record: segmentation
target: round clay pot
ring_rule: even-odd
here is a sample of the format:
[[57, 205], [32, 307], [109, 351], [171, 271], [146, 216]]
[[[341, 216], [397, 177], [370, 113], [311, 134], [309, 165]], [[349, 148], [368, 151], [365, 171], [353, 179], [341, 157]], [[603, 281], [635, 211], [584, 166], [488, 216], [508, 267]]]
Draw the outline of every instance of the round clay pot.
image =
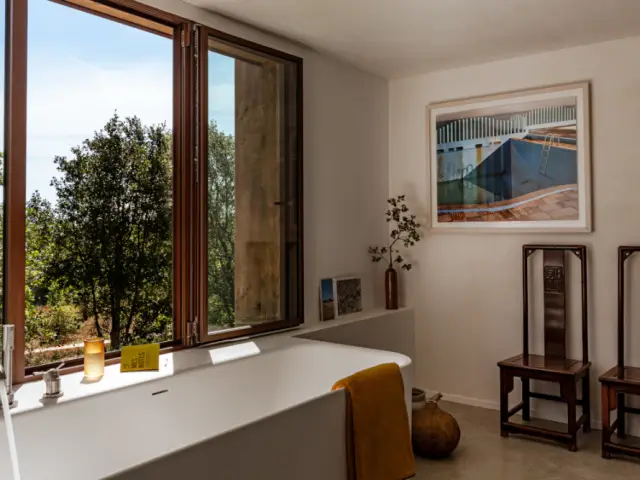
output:
[[426, 397], [425, 392], [421, 390], [416, 388], [412, 388], [412, 411], [414, 412], [420, 410], [426, 406]]
[[435, 459], [449, 456], [458, 445], [461, 434], [457, 421], [448, 413], [439, 408], [438, 402], [443, 395], [439, 394], [425, 401], [425, 393], [418, 389], [412, 389], [412, 440], [414, 452], [419, 455]]

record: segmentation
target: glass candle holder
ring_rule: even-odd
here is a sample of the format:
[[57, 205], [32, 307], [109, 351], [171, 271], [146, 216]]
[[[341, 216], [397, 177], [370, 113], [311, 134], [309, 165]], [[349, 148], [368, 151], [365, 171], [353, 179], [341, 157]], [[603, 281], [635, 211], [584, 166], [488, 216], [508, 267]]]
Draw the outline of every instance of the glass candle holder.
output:
[[104, 339], [100, 338], [92, 338], [84, 340], [84, 375], [87, 380], [100, 380], [104, 374], [104, 358], [105, 348]]

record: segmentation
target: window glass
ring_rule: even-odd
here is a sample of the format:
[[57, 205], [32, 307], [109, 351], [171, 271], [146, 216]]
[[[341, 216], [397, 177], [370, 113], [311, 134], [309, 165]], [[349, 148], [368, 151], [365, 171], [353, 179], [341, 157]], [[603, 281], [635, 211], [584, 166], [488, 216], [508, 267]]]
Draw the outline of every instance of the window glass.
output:
[[236, 167], [235, 156], [236, 152], [235, 131], [235, 59], [209, 50], [208, 55], [208, 103], [207, 188], [207, 235], [208, 255], [207, 288], [208, 294], [207, 303], [208, 331], [227, 328], [235, 326], [236, 321], [235, 302], [235, 223], [236, 209], [235, 181]]
[[208, 42], [207, 100], [208, 120], [206, 180], [207, 194], [206, 216], [207, 252], [207, 312], [209, 334], [232, 328], [244, 329], [275, 322], [290, 321], [297, 317], [297, 294], [300, 284], [297, 271], [299, 250], [297, 224], [299, 179], [297, 169], [295, 66], [285, 60], [225, 42], [210, 36]]
[[26, 366], [34, 365], [80, 356], [83, 338], [104, 336], [108, 350], [116, 350], [124, 345], [164, 341], [172, 338], [172, 178], [173, 42], [170, 38], [45, 0], [29, 0], [26, 210]]

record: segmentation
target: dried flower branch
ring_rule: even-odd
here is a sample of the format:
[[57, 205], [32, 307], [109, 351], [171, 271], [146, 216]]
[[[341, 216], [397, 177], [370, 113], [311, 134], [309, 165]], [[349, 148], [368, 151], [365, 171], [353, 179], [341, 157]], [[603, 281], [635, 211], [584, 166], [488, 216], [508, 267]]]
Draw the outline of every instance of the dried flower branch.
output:
[[393, 247], [400, 241], [406, 249], [413, 246], [421, 239], [418, 231], [420, 224], [416, 222], [416, 216], [411, 214], [405, 203], [405, 195], [399, 195], [388, 200], [389, 208], [386, 212], [386, 221], [391, 224], [395, 224], [390, 233], [391, 239], [388, 246], [373, 246], [369, 247], [368, 252], [371, 256], [373, 262], [377, 263], [383, 260], [391, 267], [395, 264], [400, 265], [402, 269], [409, 270], [413, 267], [410, 263], [405, 262], [398, 249]]

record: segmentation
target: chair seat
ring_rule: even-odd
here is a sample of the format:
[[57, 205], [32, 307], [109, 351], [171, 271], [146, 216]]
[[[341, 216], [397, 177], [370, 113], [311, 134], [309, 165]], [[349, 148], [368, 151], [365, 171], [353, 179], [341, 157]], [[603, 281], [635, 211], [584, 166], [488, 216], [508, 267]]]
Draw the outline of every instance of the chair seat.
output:
[[622, 377], [618, 375], [618, 367], [614, 367], [599, 377], [599, 381], [603, 383], [621, 384], [628, 385], [640, 386], [640, 367], [625, 367]]
[[578, 375], [586, 371], [590, 367], [591, 363], [576, 360], [553, 357], [548, 357], [541, 355], [527, 355], [521, 354], [502, 361], [497, 364], [501, 368], [505, 367], [533, 371], [554, 373], [561, 375]]

